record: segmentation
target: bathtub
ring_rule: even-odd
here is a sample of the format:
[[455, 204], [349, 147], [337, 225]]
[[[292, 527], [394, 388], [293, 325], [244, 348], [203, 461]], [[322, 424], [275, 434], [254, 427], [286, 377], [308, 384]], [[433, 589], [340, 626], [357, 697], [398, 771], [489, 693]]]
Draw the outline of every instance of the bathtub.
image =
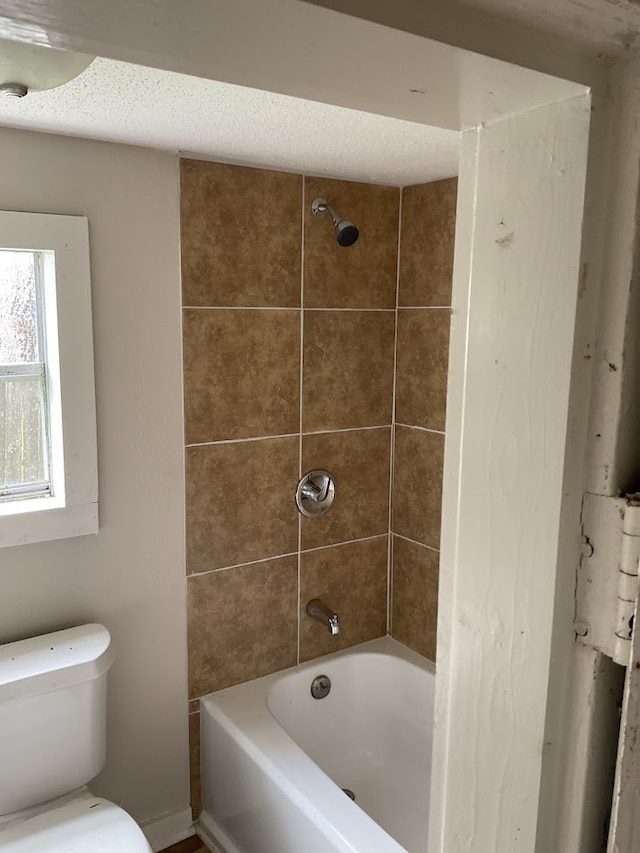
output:
[[[390, 638], [386, 637], [305, 664], [208, 695], [201, 702], [201, 728], [203, 809], [199, 822], [199, 833], [216, 850], [233, 853], [418, 853], [426, 851], [433, 719], [434, 673], [432, 664]], [[317, 675], [327, 675], [332, 687], [326, 698], [313, 699], [310, 684]], [[341, 789], [350, 789], [355, 795], [355, 803]]]

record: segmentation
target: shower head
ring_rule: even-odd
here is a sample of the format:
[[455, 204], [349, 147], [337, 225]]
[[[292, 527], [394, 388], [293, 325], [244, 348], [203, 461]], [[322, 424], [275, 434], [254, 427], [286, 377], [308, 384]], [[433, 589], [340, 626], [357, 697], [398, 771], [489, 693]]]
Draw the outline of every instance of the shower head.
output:
[[351, 246], [358, 240], [359, 234], [358, 228], [351, 222], [341, 218], [325, 199], [321, 198], [316, 198], [312, 203], [312, 213], [317, 216], [329, 215], [334, 225], [335, 238], [340, 246], [345, 247]]

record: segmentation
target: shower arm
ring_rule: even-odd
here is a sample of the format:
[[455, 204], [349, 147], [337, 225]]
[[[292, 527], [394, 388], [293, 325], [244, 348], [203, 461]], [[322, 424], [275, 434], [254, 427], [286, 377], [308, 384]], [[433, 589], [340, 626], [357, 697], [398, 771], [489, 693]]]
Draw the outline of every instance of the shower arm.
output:
[[316, 216], [323, 216], [328, 214], [331, 218], [335, 226], [341, 219], [333, 208], [328, 203], [324, 198], [316, 198], [312, 203], [312, 213]]

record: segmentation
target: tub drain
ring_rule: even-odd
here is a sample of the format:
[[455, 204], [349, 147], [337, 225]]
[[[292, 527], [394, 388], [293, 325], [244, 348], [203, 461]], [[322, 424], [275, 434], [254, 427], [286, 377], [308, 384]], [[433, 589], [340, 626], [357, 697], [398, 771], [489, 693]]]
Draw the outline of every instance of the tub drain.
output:
[[355, 801], [356, 797], [354, 793], [351, 789], [346, 788], [342, 788], [343, 792], [353, 801]]

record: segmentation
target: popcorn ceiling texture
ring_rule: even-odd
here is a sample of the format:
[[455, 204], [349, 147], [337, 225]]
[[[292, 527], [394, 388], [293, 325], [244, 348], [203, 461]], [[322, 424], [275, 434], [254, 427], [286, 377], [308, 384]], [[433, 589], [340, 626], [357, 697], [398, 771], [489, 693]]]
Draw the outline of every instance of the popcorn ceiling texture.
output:
[[284, 170], [396, 185], [437, 180], [458, 174], [459, 133], [453, 131], [253, 89], [105, 59], [98, 58], [78, 78], [61, 87], [45, 92], [35, 92], [22, 99], [0, 99], [0, 125], [149, 147], [172, 152], [187, 152], [211, 159], [264, 166]]

